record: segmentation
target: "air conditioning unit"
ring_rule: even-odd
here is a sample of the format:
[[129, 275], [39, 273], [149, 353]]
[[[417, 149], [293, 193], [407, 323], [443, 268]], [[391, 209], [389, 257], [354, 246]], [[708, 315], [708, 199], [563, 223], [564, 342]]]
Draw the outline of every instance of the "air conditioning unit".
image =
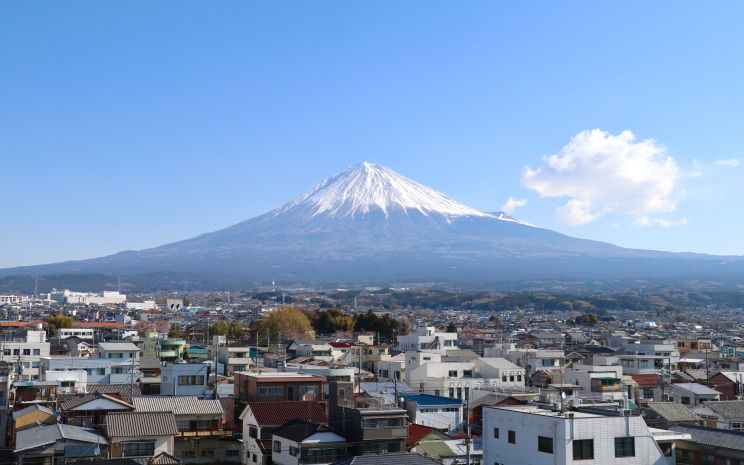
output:
[[630, 416], [631, 410], [627, 409], [624, 409], [623, 412], [623, 416], [627, 416], [626, 417]]

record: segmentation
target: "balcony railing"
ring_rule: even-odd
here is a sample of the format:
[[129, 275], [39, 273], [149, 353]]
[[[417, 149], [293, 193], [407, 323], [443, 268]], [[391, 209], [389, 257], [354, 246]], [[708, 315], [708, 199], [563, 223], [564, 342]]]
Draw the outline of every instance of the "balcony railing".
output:
[[227, 430], [198, 430], [196, 431], [180, 431], [179, 434], [175, 437], [176, 439], [191, 438], [208, 438], [212, 437], [225, 438], [231, 438], [233, 435], [233, 431]]

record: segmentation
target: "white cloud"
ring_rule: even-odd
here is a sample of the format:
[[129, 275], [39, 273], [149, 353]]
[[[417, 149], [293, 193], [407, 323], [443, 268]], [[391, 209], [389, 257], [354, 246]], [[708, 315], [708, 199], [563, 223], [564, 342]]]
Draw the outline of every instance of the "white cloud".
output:
[[591, 222], [602, 216], [602, 212], [591, 212], [591, 203], [582, 200], [572, 199], [565, 205], [558, 208], [553, 216], [554, 220], [564, 225], [573, 226], [584, 224]]
[[632, 225], [638, 227], [643, 227], [655, 225], [663, 227], [673, 227], [687, 225], [688, 223], [687, 218], [682, 218], [677, 221], [671, 221], [660, 218], [655, 218], [646, 216], [642, 216], [637, 218], [633, 221]]
[[724, 159], [716, 161], [716, 165], [723, 166], [735, 167], [739, 165], [740, 163], [739, 159], [733, 158], [735, 159]]
[[615, 136], [607, 132], [596, 129], [579, 133], [557, 154], [544, 158], [545, 165], [535, 170], [527, 168], [522, 180], [524, 186], [537, 192], [542, 197], [570, 197], [569, 202], [556, 210], [554, 218], [564, 224], [577, 225], [590, 222], [609, 212], [639, 216], [660, 212], [670, 212], [676, 209], [675, 183], [680, 176], [680, 172], [674, 159], [666, 154], [666, 149], [650, 139], [638, 142], [629, 130]]
[[521, 199], [515, 199], [512, 197], [510, 197], [505, 204], [501, 206], [501, 210], [510, 215], [512, 214], [517, 207], [521, 207], [527, 204], [527, 200]]

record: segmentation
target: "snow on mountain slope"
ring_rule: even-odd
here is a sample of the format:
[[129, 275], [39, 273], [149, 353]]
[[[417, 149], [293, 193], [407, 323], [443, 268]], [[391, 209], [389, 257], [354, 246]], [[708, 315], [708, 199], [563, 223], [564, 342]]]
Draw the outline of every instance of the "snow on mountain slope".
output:
[[492, 217], [494, 216], [466, 206], [455, 201], [439, 192], [400, 175], [387, 167], [363, 162], [327, 179], [308, 192], [272, 212], [272, 216], [281, 216], [287, 214], [308, 219], [322, 214], [328, 216], [338, 218], [363, 216], [379, 209], [387, 218], [393, 211], [400, 211], [407, 215], [411, 211], [417, 211], [424, 215], [439, 214], [449, 218], [461, 216]]

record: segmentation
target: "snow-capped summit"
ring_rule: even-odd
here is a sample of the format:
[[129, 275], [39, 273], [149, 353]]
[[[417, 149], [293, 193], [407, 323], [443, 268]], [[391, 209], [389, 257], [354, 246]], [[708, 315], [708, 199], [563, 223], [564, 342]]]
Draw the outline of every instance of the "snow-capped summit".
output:
[[309, 218], [322, 215], [338, 218], [348, 217], [353, 218], [363, 216], [376, 211], [381, 211], [387, 217], [393, 212], [407, 213], [417, 211], [424, 215], [439, 214], [449, 218], [459, 216], [468, 216], [487, 217], [491, 215], [466, 206], [455, 201], [443, 194], [403, 176], [384, 166], [363, 162], [325, 180], [303, 195], [274, 211], [274, 215], [291, 214], [292, 216]]

